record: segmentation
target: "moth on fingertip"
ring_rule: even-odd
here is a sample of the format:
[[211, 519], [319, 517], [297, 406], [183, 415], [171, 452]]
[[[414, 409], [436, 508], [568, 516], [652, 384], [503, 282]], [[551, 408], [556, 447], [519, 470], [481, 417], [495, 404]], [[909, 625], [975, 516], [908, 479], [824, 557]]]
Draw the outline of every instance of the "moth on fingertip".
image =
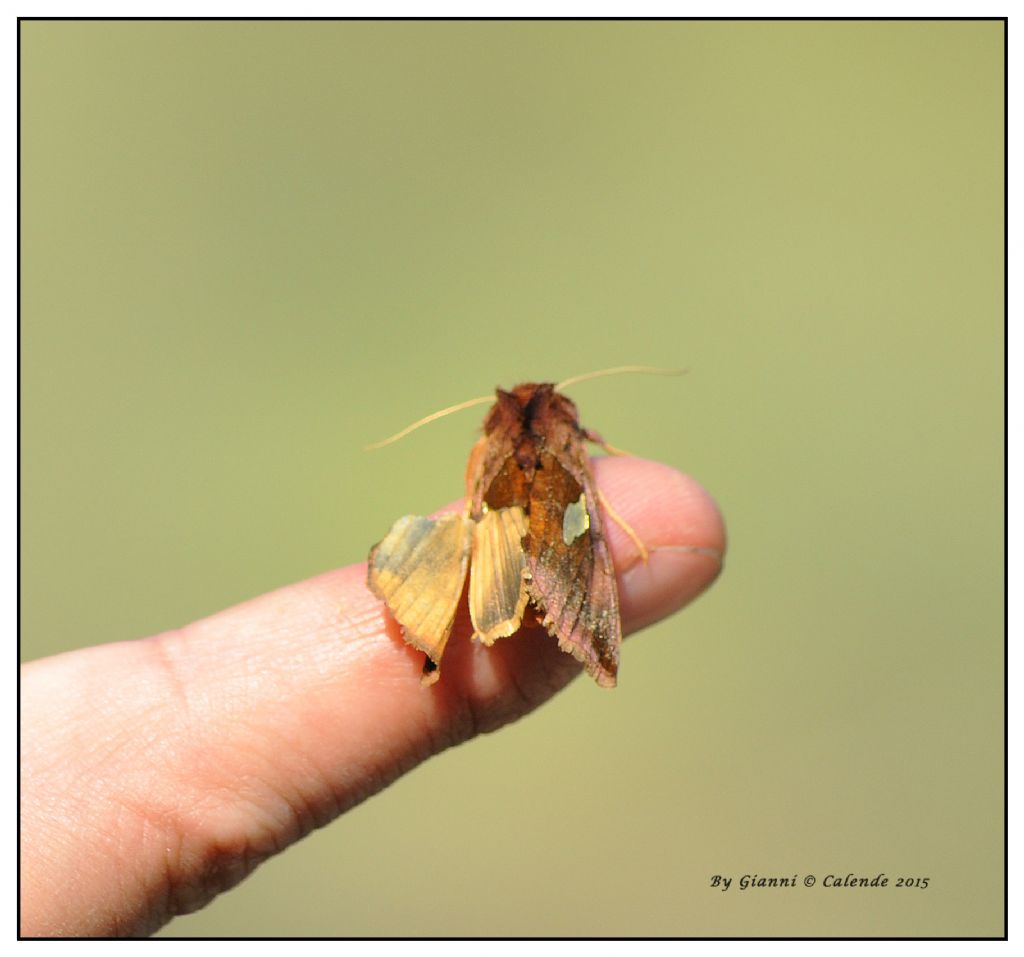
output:
[[[472, 448], [467, 469], [467, 499], [464, 513], [432, 519], [415, 516], [401, 517], [368, 555], [368, 587], [383, 601], [402, 628], [405, 640], [426, 655], [423, 684], [439, 680], [441, 661], [469, 571], [468, 602], [475, 638], [488, 646], [519, 631], [529, 604], [563, 650], [575, 657], [601, 687], [614, 687], [617, 679], [622, 628], [614, 572], [598, 506], [599, 499], [584, 442], [591, 441], [617, 453], [596, 434], [581, 427], [575, 404], [559, 390], [567, 384], [614, 372], [643, 371], [673, 374], [674, 370], [623, 367], [572, 379], [558, 385], [529, 383], [496, 392], [496, 398], [484, 421], [484, 434]], [[483, 397], [427, 417], [380, 446], [441, 415], [492, 399]], [[631, 535], [645, 559], [646, 550], [633, 531], [606, 505], [611, 517]]]

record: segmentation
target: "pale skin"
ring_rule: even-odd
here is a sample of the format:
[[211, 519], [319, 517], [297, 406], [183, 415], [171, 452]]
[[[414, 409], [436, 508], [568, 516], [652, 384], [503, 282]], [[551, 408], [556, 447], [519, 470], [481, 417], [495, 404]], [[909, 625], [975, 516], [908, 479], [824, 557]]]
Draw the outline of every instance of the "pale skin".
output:
[[[469, 640], [471, 627], [461, 612], [445, 652], [441, 681], [427, 689], [419, 684], [423, 656], [407, 646], [381, 604], [365, 587], [366, 564], [358, 564], [291, 585], [188, 626], [146, 639], [93, 647], [24, 665], [21, 678], [21, 933], [26, 936], [142, 936], [153, 932], [178, 914], [194, 911], [245, 877], [258, 863], [382, 789], [420, 762], [481, 732], [492, 731], [530, 712], [580, 674], [580, 666], [541, 630], [522, 631], [487, 648]], [[650, 551], [646, 565], [630, 537], [614, 522], [604, 523], [617, 573], [624, 632], [633, 632], [676, 611], [699, 595], [719, 573], [726, 543], [723, 524], [714, 502], [696, 482], [665, 466], [637, 459], [600, 459], [594, 465], [600, 491]], [[630, 681], [628, 642], [623, 651], [620, 684]], [[616, 694], [593, 686], [593, 695]]]

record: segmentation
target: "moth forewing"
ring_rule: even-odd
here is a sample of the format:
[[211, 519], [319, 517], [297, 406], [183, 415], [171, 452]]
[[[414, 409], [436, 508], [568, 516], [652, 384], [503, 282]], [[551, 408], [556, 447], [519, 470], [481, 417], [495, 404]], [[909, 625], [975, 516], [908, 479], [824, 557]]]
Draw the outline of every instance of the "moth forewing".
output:
[[402, 628], [407, 641], [428, 656], [434, 667], [423, 679], [429, 683], [437, 680], [441, 658], [450, 633], [465, 581], [474, 523], [464, 514], [451, 514], [435, 519], [409, 515], [397, 520], [388, 534], [370, 553], [368, 567], [368, 586], [385, 603]]
[[475, 635], [486, 645], [491, 645], [496, 639], [514, 634], [520, 627], [528, 596], [523, 576], [525, 562], [522, 541], [527, 529], [526, 515], [520, 506], [487, 510], [474, 527], [470, 571], [469, 608]]
[[531, 491], [530, 526], [526, 547], [529, 596], [544, 613], [543, 624], [558, 640], [560, 647], [581, 662], [599, 685], [612, 688], [616, 682], [621, 641], [621, 627], [614, 569], [605, 539], [589, 462], [581, 447], [577, 446], [557, 454], [543, 453]]

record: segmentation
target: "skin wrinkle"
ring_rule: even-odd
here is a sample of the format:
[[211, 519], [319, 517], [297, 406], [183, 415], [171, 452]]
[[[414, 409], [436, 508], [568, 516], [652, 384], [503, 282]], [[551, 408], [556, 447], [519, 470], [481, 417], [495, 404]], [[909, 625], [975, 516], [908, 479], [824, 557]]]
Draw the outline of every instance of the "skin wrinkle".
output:
[[312, 782], [311, 792], [323, 795], [323, 799], [317, 803], [302, 797], [301, 793], [297, 793], [292, 805], [293, 813], [301, 805], [304, 812], [300, 817], [300, 823], [307, 820], [309, 826], [300, 827], [299, 838], [306, 836], [313, 831], [329, 823], [341, 813], [338, 798], [330, 784], [330, 776], [316, 759], [314, 750], [303, 757], [307, 769], [306, 778]]
[[252, 842], [256, 852], [265, 856], [274, 853], [286, 844], [299, 839], [314, 830], [325, 816], [324, 804], [333, 808], [337, 803], [330, 787], [310, 776], [310, 756], [299, 751], [289, 750], [289, 773], [283, 775], [275, 759], [287, 746], [288, 735], [283, 735], [279, 743], [266, 739], [253, 743], [249, 749], [251, 758], [244, 763], [254, 769], [244, 777], [219, 782], [209, 789], [204, 806], [213, 814], [234, 816], [238, 810], [237, 801], [240, 796], [246, 802], [248, 819], [258, 828], [281, 837], [268, 845], [258, 839]]
[[193, 806], [178, 833], [184, 837], [179, 868], [171, 871], [168, 883], [174, 914], [189, 913], [203, 906], [216, 895], [238, 883], [260, 863], [272, 856], [301, 835], [302, 829], [293, 808], [282, 814], [275, 814], [275, 806], [289, 808], [287, 799], [255, 772], [233, 785], [223, 784], [207, 791], [205, 799]]
[[187, 881], [173, 880], [169, 883], [170, 917], [188, 914], [200, 909], [221, 893], [240, 883], [260, 863], [271, 854], [256, 854], [248, 842], [238, 844], [222, 839], [213, 839], [200, 859], [188, 866], [193, 879]]
[[149, 654], [151, 663], [158, 673], [162, 674], [173, 699], [177, 704], [186, 724], [190, 709], [188, 686], [180, 674], [179, 657], [173, 650], [175, 646], [180, 647], [181, 639], [180, 630], [173, 630], [144, 639], [139, 643], [141, 651]]
[[[289, 782], [289, 788], [274, 788], [269, 780], [262, 783], [267, 794], [277, 794], [288, 817], [294, 825], [294, 841], [303, 838], [333, 818], [331, 812], [337, 808], [337, 800], [332, 793], [328, 777], [315, 769], [312, 753], [295, 755], [300, 769]], [[289, 840], [274, 850], [280, 850]], [[278, 828], [278, 833], [282, 832], [284, 828]], [[309, 796], [304, 795], [304, 789]]]
[[[190, 911], [183, 908], [182, 899], [196, 897], [196, 887], [181, 877], [186, 874], [210, 874], [217, 870], [216, 866], [204, 866], [198, 862], [204, 857], [216, 853], [216, 828], [208, 832], [196, 826], [198, 808], [166, 807], [161, 809], [140, 807], [139, 812], [145, 832], [147, 826], [158, 835], [155, 842], [162, 852], [159, 856], [163, 862], [162, 878], [151, 882], [146, 894], [154, 901], [161, 900], [166, 919]], [[197, 893], [203, 901], [190, 907], [192, 911], [212, 899], [213, 894], [203, 890]], [[125, 844], [123, 854], [130, 862], [133, 858], [131, 844]], [[165, 921], [160, 919], [152, 929], [159, 927]], [[136, 847], [133, 855], [139, 855]]]

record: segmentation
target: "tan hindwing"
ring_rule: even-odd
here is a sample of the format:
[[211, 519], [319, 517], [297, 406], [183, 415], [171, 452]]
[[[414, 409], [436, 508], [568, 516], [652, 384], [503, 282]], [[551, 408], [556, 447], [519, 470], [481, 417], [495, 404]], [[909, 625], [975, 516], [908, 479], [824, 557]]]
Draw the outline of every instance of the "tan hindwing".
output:
[[510, 636], [519, 629], [528, 597], [523, 576], [525, 560], [521, 541], [528, 528], [524, 510], [518, 506], [487, 510], [476, 524], [473, 535], [469, 596], [470, 613], [475, 634], [485, 645], [491, 645], [497, 638]]
[[474, 522], [463, 514], [451, 514], [435, 519], [409, 515], [396, 520], [387, 536], [369, 553], [368, 586], [385, 604], [402, 627], [406, 641], [427, 655], [435, 667], [428, 669], [424, 680], [430, 683], [437, 680], [441, 658], [450, 633], [465, 581]]

